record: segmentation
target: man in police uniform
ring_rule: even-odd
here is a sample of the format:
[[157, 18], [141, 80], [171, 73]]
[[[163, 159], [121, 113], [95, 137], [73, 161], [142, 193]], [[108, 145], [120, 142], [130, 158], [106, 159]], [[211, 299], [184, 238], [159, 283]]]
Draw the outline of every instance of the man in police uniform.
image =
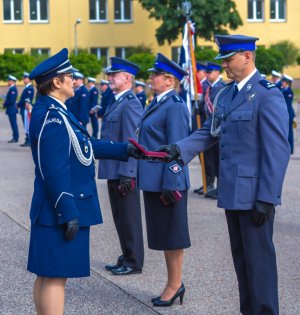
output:
[[[206, 82], [205, 86], [203, 90], [204, 98], [204, 102], [205, 120], [207, 120], [211, 117], [213, 110], [213, 103], [216, 96], [219, 92], [226, 85], [224, 81], [220, 78], [221, 66], [218, 64], [211, 62], [207, 62], [206, 67]], [[207, 149], [204, 153], [205, 165], [206, 177], [207, 189], [207, 193], [205, 194], [205, 198], [217, 199], [217, 188], [218, 187], [214, 188], [215, 177], [218, 179], [219, 167], [219, 146], [216, 142], [216, 144]], [[218, 183], [215, 184], [218, 185]], [[198, 193], [201, 194], [201, 192]]]
[[66, 104], [70, 109], [70, 110], [82, 125], [85, 127], [89, 121], [89, 92], [85, 86], [84, 85], [84, 76], [83, 74], [79, 72], [75, 72], [74, 75], [74, 80], [75, 94], [72, 98], [68, 99]]
[[136, 96], [138, 98], [142, 105], [143, 109], [145, 108], [147, 98], [146, 95], [144, 88], [145, 90], [145, 83], [141, 81], [136, 80], [135, 82], [135, 86]]
[[7, 142], [10, 143], [18, 142], [19, 138], [19, 134], [17, 122], [17, 117], [16, 115], [18, 112], [16, 104], [16, 100], [18, 95], [18, 92], [15, 84], [17, 80], [17, 78], [9, 74], [8, 79], [8, 83], [9, 89], [7, 93], [5, 101], [4, 100], [3, 106], [6, 110], [6, 115], [8, 115], [9, 120], [12, 130], [13, 134], [12, 139]]
[[88, 77], [89, 98], [89, 108], [90, 112], [89, 112], [91, 124], [92, 126], [92, 135], [96, 140], [98, 137], [99, 127], [97, 115], [98, 107], [98, 98], [99, 94], [98, 90], [95, 85], [96, 79], [91, 77]]
[[272, 75], [272, 81], [276, 86], [277, 87], [281, 90], [281, 73], [278, 72], [274, 70], [273, 69], [271, 73]]
[[[99, 161], [99, 167], [98, 178], [107, 180], [108, 189], [113, 217], [119, 238], [122, 253], [118, 259], [117, 263], [112, 265], [107, 265], [104, 267], [115, 275], [128, 275], [142, 272], [144, 257], [142, 226], [141, 216], [140, 197], [139, 191], [136, 187], [137, 161], [129, 158], [128, 162], [122, 162], [110, 160], [103, 161]], [[136, 138], [136, 129], [143, 112], [142, 106], [140, 102], [132, 92], [132, 86], [134, 81], [134, 77], [139, 70], [139, 66], [124, 59], [113, 57], [111, 59], [111, 66], [105, 70], [111, 88], [115, 94], [115, 102], [108, 106], [102, 120], [101, 139], [116, 142], [126, 142], [128, 138]]]
[[103, 80], [103, 78], [100, 82], [101, 98], [100, 108], [97, 114], [99, 118], [102, 118], [109, 104], [110, 104], [115, 101], [114, 97], [114, 94], [110, 87], [109, 88], [109, 83], [107, 80]]
[[216, 106], [211, 119], [207, 120], [202, 129], [198, 130], [188, 137], [172, 145], [162, 147], [158, 150], [168, 152], [173, 159], [180, 157], [185, 164], [191, 161], [195, 155], [204, 150], [214, 143], [219, 142], [220, 158], [218, 201], [218, 206], [225, 209], [230, 239], [232, 255], [239, 285], [240, 301], [240, 312], [245, 315], [252, 315], [279, 314], [276, 257], [274, 245], [272, 240], [275, 211], [275, 206], [281, 204], [282, 185], [289, 159], [290, 151], [288, 140], [288, 115], [285, 102], [281, 92], [271, 83], [262, 78], [255, 66], [255, 43], [258, 38], [239, 35], [216, 35], [215, 40], [219, 47], [220, 52], [216, 59], [221, 59], [223, 68], [228, 77], [234, 81], [228, 85], [216, 97]]
[[[20, 115], [21, 115], [24, 127], [25, 127], [25, 121], [28, 117], [25, 117], [25, 112], [26, 104], [31, 106], [33, 100], [34, 94], [34, 89], [30, 79], [29, 78], [29, 73], [25, 72], [23, 74], [23, 83], [25, 84], [25, 88], [22, 92], [21, 97], [18, 103], [17, 102], [17, 106], [20, 110]], [[25, 131], [25, 142], [19, 146], [24, 147], [30, 146], [29, 135], [28, 131], [29, 130]]]

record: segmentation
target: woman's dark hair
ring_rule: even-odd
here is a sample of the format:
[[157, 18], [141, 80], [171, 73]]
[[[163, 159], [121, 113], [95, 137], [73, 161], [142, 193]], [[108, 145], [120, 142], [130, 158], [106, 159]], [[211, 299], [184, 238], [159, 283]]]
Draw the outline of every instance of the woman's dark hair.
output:
[[[55, 90], [55, 85], [54, 87], [53, 80], [55, 78], [52, 78], [48, 80], [37, 85], [37, 90], [40, 94], [44, 95], [48, 95], [51, 91]], [[64, 74], [61, 74], [56, 77], [57, 78], [63, 83], [65, 78], [64, 79]]]

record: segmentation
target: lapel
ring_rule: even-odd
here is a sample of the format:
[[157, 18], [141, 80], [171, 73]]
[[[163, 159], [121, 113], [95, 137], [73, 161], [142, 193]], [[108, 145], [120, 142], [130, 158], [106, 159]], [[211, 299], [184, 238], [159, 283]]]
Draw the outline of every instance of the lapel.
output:
[[[230, 103], [225, 107], [225, 112], [224, 117], [228, 116], [231, 112], [244, 103], [247, 102], [248, 96], [248, 94], [253, 93], [253, 87], [261, 78], [259, 71], [256, 71], [256, 72], [248, 81], [239, 92], [233, 100], [228, 102]], [[234, 89], [234, 84], [232, 84], [231, 88], [228, 90], [226, 98], [227, 100], [231, 100], [232, 98], [233, 93]]]
[[114, 102], [110, 104], [105, 112], [103, 117], [107, 116], [110, 113], [116, 109], [124, 99], [126, 99], [129, 94], [132, 94], [132, 90], [131, 89], [129, 90], [122, 95], [119, 99], [114, 101]]
[[65, 110], [59, 103], [52, 98], [48, 96], [47, 95], [48, 101], [48, 103], [52, 104], [55, 103], [55, 106], [59, 109], [57, 110], [61, 112], [71, 120], [71, 122], [83, 132], [89, 136], [89, 134], [86, 128], [82, 125], [79, 122], [76, 118], [69, 110]]
[[161, 98], [159, 102], [157, 102], [154, 104], [153, 105], [151, 104], [147, 107], [141, 118], [141, 122], [143, 120], [159, 107], [162, 104], [171, 97], [175, 94], [176, 94], [176, 91], [174, 90], [172, 90]]

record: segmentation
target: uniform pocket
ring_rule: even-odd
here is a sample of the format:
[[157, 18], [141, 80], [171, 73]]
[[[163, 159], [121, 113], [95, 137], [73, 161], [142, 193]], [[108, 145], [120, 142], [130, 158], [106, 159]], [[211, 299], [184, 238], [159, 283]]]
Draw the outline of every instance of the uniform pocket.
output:
[[242, 165], [238, 165], [237, 189], [238, 191], [238, 201], [242, 204], [246, 204], [251, 203], [253, 202], [258, 180], [258, 170], [254, 167]]
[[233, 111], [230, 115], [231, 128], [230, 128], [232, 136], [239, 139], [247, 137], [247, 133], [253, 129], [252, 123], [253, 117], [253, 111], [249, 111], [245, 110], [246, 111]]

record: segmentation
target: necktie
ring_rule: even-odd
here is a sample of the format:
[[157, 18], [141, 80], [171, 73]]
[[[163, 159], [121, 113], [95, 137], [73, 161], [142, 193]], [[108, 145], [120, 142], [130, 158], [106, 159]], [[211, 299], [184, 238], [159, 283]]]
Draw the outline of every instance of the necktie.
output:
[[155, 103], [156, 105], [157, 101], [157, 97], [154, 97], [150, 104], [149, 103], [147, 110], [148, 108], [148, 110], [154, 106]]
[[232, 101], [238, 93], [239, 91], [237, 86], [235, 83], [234, 90], [232, 97]]

